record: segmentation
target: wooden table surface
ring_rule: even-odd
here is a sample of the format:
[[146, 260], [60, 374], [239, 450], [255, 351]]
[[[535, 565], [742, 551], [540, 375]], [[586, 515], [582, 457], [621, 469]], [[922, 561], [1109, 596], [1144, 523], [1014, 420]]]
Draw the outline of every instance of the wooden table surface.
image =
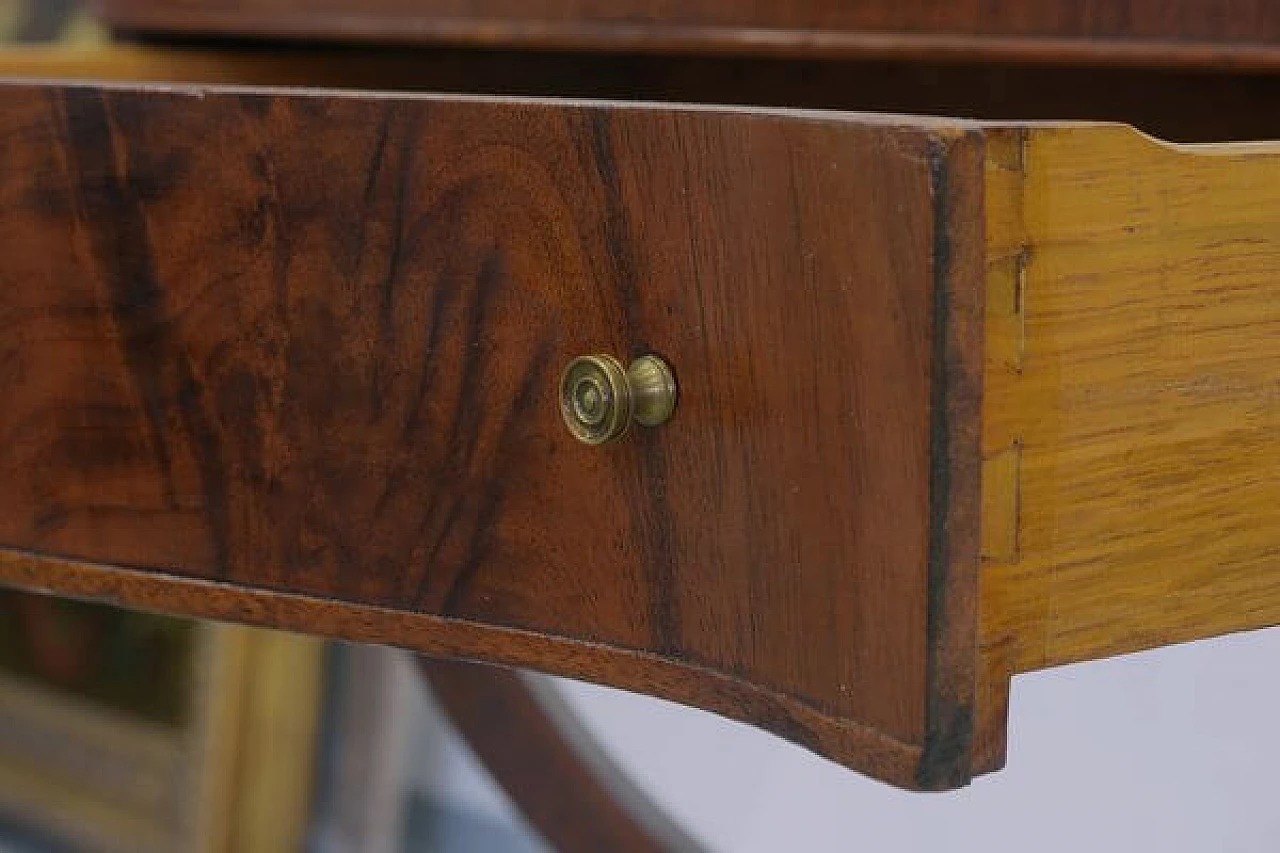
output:
[[849, 0], [772, 0], [750, 4], [728, 0], [614, 0], [608, 3], [554, 0], [533, 4], [513, 0], [137, 0], [96, 0], [95, 7], [104, 19], [126, 30], [170, 34], [230, 34], [253, 37], [530, 47], [540, 49], [708, 53], [810, 57], [898, 58], [930, 62], [950, 60], [1088, 65], [1104, 64], [1230, 68], [1280, 68], [1280, 10], [1265, 0], [1055, 0], [1029, 3], [1016, 0], [965, 0], [943, 3], [920, 0], [853, 2]]

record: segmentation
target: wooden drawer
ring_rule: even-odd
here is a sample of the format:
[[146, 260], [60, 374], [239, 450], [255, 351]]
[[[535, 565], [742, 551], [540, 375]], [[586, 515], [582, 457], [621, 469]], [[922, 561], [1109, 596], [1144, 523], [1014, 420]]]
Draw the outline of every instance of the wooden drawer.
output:
[[[850, 766], [904, 787], [948, 788], [1001, 764], [1008, 678], [1018, 671], [1280, 621], [1274, 492], [1258, 474], [1279, 456], [1270, 354], [1280, 327], [1273, 271], [1280, 256], [1280, 148], [1172, 148], [1115, 125], [1005, 126], [848, 113], [306, 91], [40, 85], [0, 88], [0, 470], [0, 578], [20, 586], [536, 668], [651, 693], [750, 721]], [[576, 442], [560, 418], [560, 374], [577, 355], [662, 356], [676, 373], [680, 401], [670, 422], [597, 447]]]

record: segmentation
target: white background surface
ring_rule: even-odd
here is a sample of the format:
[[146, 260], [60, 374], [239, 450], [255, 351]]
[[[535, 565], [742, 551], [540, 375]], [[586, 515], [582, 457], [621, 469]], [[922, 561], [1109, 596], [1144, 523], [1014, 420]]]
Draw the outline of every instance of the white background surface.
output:
[[569, 701], [614, 758], [684, 826], [723, 853], [757, 853], [841, 851], [984, 853], [1099, 853], [1145, 851], [1164, 853], [1278, 853], [1280, 842], [1280, 632], [1274, 629], [1016, 677], [1013, 684], [1008, 767], [954, 794], [908, 794], [868, 780], [754, 729], [664, 702], [573, 682], [558, 682]]

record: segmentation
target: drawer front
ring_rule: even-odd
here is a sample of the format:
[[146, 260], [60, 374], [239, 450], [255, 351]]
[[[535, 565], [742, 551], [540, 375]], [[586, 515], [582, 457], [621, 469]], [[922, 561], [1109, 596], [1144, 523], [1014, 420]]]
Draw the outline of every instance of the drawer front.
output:
[[[933, 787], [967, 779], [967, 735], [973, 687], [978, 415], [981, 266], [980, 140], [961, 127], [815, 114], [421, 97], [11, 86], [0, 90], [0, 391], [0, 542], [10, 550], [1, 573], [15, 583], [538, 667], [650, 692], [744, 718], [895, 783]], [[674, 368], [680, 400], [671, 421], [596, 447], [575, 441], [560, 417], [560, 373], [575, 356], [604, 353], [625, 361], [652, 352]], [[129, 585], [94, 573], [93, 565], [120, 568]]]

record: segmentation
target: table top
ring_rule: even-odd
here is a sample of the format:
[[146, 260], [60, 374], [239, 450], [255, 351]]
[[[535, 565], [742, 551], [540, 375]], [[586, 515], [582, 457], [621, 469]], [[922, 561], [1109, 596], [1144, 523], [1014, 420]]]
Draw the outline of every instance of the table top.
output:
[[499, 0], [276, 0], [257, 3], [228, 0], [95, 0], [100, 16], [123, 30], [155, 33], [281, 37], [367, 42], [435, 43], [630, 52], [771, 55], [808, 57], [1025, 62], [1059, 64], [1202, 67], [1245, 69], [1280, 68], [1280, 14], [1272, 4], [1250, 0], [1116, 0], [1106, 3], [1077, 0], [1025, 3], [1014, 0], [960, 0], [943, 4], [921, 0], [852, 3], [847, 0], [797, 0], [747, 4], [720, 0], [616, 0], [607, 4], [568, 0], [549, 0], [536, 4]]

